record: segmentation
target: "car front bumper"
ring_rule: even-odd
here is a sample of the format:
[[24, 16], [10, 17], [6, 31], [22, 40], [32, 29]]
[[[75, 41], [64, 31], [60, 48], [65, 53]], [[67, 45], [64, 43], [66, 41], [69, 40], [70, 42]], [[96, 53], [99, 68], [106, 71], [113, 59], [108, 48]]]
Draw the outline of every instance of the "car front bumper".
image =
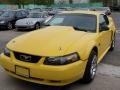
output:
[[5, 29], [7, 28], [8, 24], [6, 23], [1, 24], [0, 22], [0, 28]]
[[29, 26], [31, 25], [28, 26], [24, 25], [18, 25], [14, 26], [16, 27], [16, 29], [20, 30], [18, 29], [23, 30], [21, 29], [25, 30], [30, 29], [34, 29], [35, 28], [34, 25]]
[[81, 60], [71, 64], [67, 65], [57, 66], [45, 65], [43, 64], [43, 60], [39, 60], [41, 61], [37, 63], [29, 63], [17, 60], [16, 60], [14, 56], [12, 54], [11, 58], [8, 57], [3, 54], [1, 54], [0, 57], [0, 63], [2, 66], [8, 73], [9, 74], [14, 77], [27, 81], [36, 83], [40, 84], [56, 86], [61, 86], [69, 84], [73, 82], [82, 78], [84, 74], [85, 69], [87, 61], [81, 61]]

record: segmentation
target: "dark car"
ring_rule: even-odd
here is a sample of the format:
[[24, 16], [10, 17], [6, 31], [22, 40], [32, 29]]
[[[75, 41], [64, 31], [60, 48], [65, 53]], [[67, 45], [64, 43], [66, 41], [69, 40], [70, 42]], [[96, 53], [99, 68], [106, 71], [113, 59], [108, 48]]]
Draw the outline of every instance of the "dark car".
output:
[[7, 10], [9, 11], [5, 11], [0, 17], [0, 28], [12, 30], [15, 26], [16, 21], [23, 18], [26, 18], [28, 14], [25, 10]]
[[4, 12], [5, 11], [0, 10], [0, 17]]
[[114, 11], [120, 11], [120, 5], [113, 5], [115, 6], [111, 6], [111, 9]]

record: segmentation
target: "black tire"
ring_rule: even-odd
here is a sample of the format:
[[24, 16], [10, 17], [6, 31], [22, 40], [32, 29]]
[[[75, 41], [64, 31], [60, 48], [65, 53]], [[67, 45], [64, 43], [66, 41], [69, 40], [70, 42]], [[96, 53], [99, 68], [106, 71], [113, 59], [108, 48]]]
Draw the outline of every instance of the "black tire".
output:
[[13, 28], [13, 26], [11, 22], [8, 22], [7, 28], [8, 30], [12, 30]]
[[115, 37], [114, 37], [111, 44], [110, 51], [113, 51], [115, 47]]
[[92, 50], [90, 55], [88, 59], [88, 60], [85, 71], [84, 75], [82, 79], [82, 82], [85, 83], [90, 83], [94, 78], [96, 74], [97, 66], [97, 53], [93, 50]]
[[38, 23], [36, 23], [35, 26], [35, 30], [36, 30], [40, 28], [40, 24]]
[[19, 29], [17, 28], [15, 28], [14, 31], [19, 31]]

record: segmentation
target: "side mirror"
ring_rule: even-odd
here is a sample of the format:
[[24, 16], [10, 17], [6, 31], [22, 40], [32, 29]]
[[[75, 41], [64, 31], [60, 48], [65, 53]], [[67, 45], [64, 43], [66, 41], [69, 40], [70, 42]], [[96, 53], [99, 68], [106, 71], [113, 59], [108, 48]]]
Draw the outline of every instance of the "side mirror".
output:
[[109, 27], [106, 25], [101, 25], [100, 28], [100, 32], [109, 30]]
[[104, 13], [108, 16], [112, 14], [109, 12]]

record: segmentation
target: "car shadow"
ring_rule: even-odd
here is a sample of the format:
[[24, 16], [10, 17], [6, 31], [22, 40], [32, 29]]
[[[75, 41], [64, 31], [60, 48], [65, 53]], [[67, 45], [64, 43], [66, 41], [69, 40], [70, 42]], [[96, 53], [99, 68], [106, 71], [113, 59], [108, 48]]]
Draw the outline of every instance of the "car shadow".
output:
[[[75, 82], [71, 84], [63, 86], [50, 86], [38, 84], [33, 83], [25, 81], [8, 76], [10, 77], [9, 80], [10, 78], [13, 84], [14, 82], [15, 86], [22, 87], [22, 90], [72, 90], [72, 88], [78, 86], [83, 86], [88, 84], [83, 84], [81, 81], [81, 80]], [[19, 89], [18, 88], [18, 90], [19, 90]], [[20, 88], [20, 90], [21, 90], [21, 89]]]

